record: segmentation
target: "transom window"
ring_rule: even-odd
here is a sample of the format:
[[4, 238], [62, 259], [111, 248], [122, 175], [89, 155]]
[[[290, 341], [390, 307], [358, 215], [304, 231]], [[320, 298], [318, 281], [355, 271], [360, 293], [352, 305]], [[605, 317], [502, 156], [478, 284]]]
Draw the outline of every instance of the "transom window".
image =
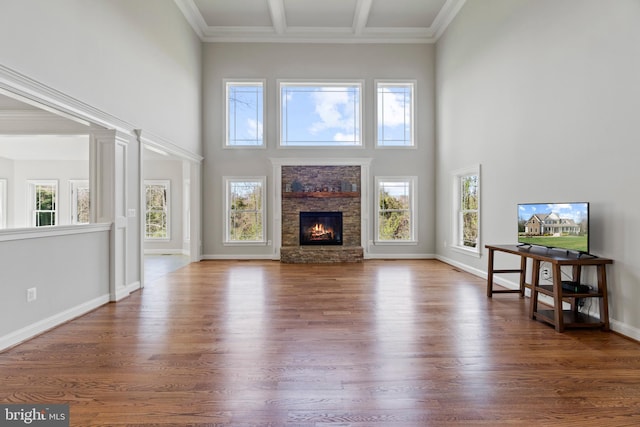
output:
[[411, 147], [415, 146], [414, 137], [414, 100], [415, 82], [381, 82], [376, 82], [376, 88], [377, 92], [376, 103], [377, 136], [376, 140], [379, 147]]
[[376, 225], [376, 243], [404, 243], [415, 242], [416, 230], [415, 218], [417, 218], [415, 211], [416, 201], [416, 177], [376, 177], [376, 204], [377, 208]]
[[280, 146], [338, 146], [357, 147], [362, 146], [361, 128], [362, 82], [280, 82]]
[[228, 81], [225, 83], [226, 95], [226, 129], [225, 146], [230, 147], [264, 147], [263, 129], [264, 123], [264, 81]]
[[462, 249], [470, 252], [479, 254], [480, 216], [480, 171], [479, 166], [454, 172], [454, 208], [455, 216], [453, 220], [454, 226], [454, 248]]
[[265, 232], [264, 228], [265, 220], [265, 211], [264, 206], [266, 177], [225, 177], [226, 188], [225, 243], [261, 243], [265, 242]]
[[145, 239], [152, 240], [166, 240], [170, 239], [169, 221], [169, 199], [170, 181], [166, 180], [153, 181], [145, 180], [146, 209], [145, 212]]
[[58, 222], [57, 213], [58, 184], [57, 180], [45, 180], [43, 181], [28, 181], [30, 197], [31, 212], [30, 217], [30, 225], [34, 227], [49, 226], [57, 225]]

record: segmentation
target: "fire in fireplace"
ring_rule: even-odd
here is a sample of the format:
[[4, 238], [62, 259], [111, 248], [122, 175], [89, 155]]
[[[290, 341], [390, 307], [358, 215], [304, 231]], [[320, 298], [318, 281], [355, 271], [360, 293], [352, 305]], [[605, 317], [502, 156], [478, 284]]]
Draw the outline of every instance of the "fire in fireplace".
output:
[[342, 212], [300, 212], [300, 245], [342, 245]]

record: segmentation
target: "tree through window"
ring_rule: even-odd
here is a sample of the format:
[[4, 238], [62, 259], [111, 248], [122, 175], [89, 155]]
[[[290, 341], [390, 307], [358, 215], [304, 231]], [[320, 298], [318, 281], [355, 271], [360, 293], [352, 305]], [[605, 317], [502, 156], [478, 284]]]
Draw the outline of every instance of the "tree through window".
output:
[[145, 239], [170, 239], [169, 228], [169, 189], [170, 185], [169, 181], [145, 181], [146, 206], [145, 217]]
[[227, 198], [226, 221], [226, 242], [232, 243], [251, 242], [264, 242], [265, 238], [264, 225], [264, 205], [265, 177], [257, 178], [226, 178]]
[[454, 214], [453, 223], [453, 248], [462, 249], [466, 252], [480, 253], [480, 166], [478, 166], [454, 172], [454, 186], [453, 209]]
[[57, 209], [58, 185], [56, 180], [48, 180], [46, 181], [29, 181], [31, 197], [31, 225], [36, 227], [57, 225]]
[[415, 201], [415, 178], [411, 177], [401, 178], [376, 178], [377, 198], [377, 230], [376, 239], [378, 243], [391, 242], [411, 242], [415, 241], [415, 220], [416, 216], [414, 211]]

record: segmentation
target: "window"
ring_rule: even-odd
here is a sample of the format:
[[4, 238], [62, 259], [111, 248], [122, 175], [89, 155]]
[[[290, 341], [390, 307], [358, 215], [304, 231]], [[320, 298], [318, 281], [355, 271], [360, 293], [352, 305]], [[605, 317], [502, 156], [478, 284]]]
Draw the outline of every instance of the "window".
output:
[[225, 243], [264, 243], [265, 239], [264, 225], [265, 221], [264, 215], [265, 185], [266, 177], [225, 177], [226, 189], [226, 204], [225, 227], [226, 232]]
[[337, 146], [358, 147], [362, 146], [361, 129], [362, 82], [354, 82], [314, 83], [308, 82], [300, 83], [280, 82], [280, 146]]
[[170, 181], [166, 180], [156, 181], [149, 181], [145, 180], [146, 205], [145, 216], [145, 239], [154, 240], [166, 240], [170, 239], [169, 228], [169, 199]]
[[458, 171], [454, 173], [454, 210], [455, 214], [454, 223], [454, 233], [453, 240], [455, 248], [479, 254], [480, 248], [479, 240], [480, 222], [480, 168], [479, 166], [472, 168]]
[[57, 211], [58, 184], [56, 180], [46, 180], [44, 181], [28, 181], [31, 209], [29, 222], [32, 227], [51, 226], [58, 224]]
[[415, 213], [416, 199], [416, 177], [376, 177], [376, 204], [377, 208], [376, 225], [376, 243], [415, 243], [416, 229]]
[[263, 131], [264, 117], [264, 81], [248, 81], [244, 82], [232, 81], [225, 82], [226, 94], [226, 129], [225, 146], [230, 147], [264, 147]]
[[70, 208], [71, 216], [71, 224], [84, 224], [90, 222], [90, 198], [89, 181], [85, 180], [72, 180], [70, 183], [71, 204]]
[[0, 179], [0, 229], [6, 228], [7, 226], [7, 180], [4, 179]]
[[415, 146], [414, 139], [414, 98], [415, 82], [376, 82], [377, 96], [376, 95], [377, 139], [377, 147], [411, 147]]

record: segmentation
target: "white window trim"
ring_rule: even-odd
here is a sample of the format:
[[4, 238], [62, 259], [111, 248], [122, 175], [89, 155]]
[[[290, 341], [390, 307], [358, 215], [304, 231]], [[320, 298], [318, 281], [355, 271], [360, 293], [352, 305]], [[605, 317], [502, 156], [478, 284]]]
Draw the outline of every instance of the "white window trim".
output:
[[[365, 146], [364, 140], [363, 117], [365, 98], [365, 81], [361, 79], [315, 79], [311, 80], [299, 79], [279, 79], [277, 82], [277, 127], [278, 131], [277, 140], [278, 138], [277, 147], [280, 149], [363, 149]], [[299, 86], [327, 86], [350, 85], [358, 85], [360, 94], [358, 113], [358, 126], [360, 143], [356, 145], [334, 145], [330, 144], [302, 145], [298, 145], [282, 144], [282, 85]]]
[[41, 226], [37, 228], [57, 226], [60, 222], [59, 213], [59, 202], [60, 198], [58, 180], [43, 179], [45, 180], [27, 180], [27, 192], [28, 196], [27, 201], [27, 224], [31, 227], [36, 227], [35, 220], [35, 187], [39, 185], [54, 186], [55, 188], [55, 210], [53, 211], [55, 214], [55, 221], [53, 225], [49, 226]]
[[[417, 149], [416, 127], [417, 107], [416, 99], [417, 89], [417, 80], [413, 79], [376, 79], [374, 87], [374, 129], [375, 149]], [[385, 85], [412, 85], [411, 102], [411, 145], [382, 145], [378, 139], [378, 88], [380, 84]]]
[[[481, 255], [481, 203], [482, 205], [481, 188], [482, 183], [481, 174], [481, 168], [479, 164], [470, 167], [457, 170], [452, 172], [453, 187], [452, 214], [452, 242], [451, 249], [456, 252], [479, 258]], [[461, 201], [461, 195], [460, 182], [461, 178], [471, 175], [478, 175], [478, 245], [474, 248], [469, 247], [460, 244], [462, 230], [462, 226], [460, 217]]]
[[[267, 217], [266, 212], [267, 208], [266, 189], [266, 176], [224, 176], [223, 180], [225, 199], [224, 210], [224, 227], [223, 246], [265, 246], [267, 243]], [[230, 184], [233, 182], [244, 182], [246, 181], [253, 181], [261, 183], [262, 213], [262, 239], [253, 241], [238, 241], [230, 240], [230, 216]]]
[[[418, 214], [415, 208], [418, 206], [417, 199], [417, 183], [418, 179], [417, 176], [376, 176], [374, 189], [375, 193], [375, 216], [374, 245], [417, 245], [418, 226], [417, 221]], [[380, 182], [408, 182], [410, 186], [410, 194], [411, 238], [407, 240], [379, 240], [379, 217], [380, 195], [379, 186]]]
[[[144, 180], [144, 185], [145, 191], [143, 204], [145, 209], [143, 214], [144, 216], [144, 241], [149, 242], [165, 242], [171, 240], [171, 194], [171, 180]], [[161, 185], [165, 186], [167, 195], [166, 198], [167, 207], [166, 211], [167, 233], [167, 237], [151, 238], [146, 236], [146, 223], [147, 217], [146, 194], [146, 187], [149, 185]]]
[[[223, 79], [224, 106], [223, 106], [225, 114], [222, 140], [224, 149], [266, 149], [267, 145], [267, 134], [266, 130], [267, 116], [267, 110], [266, 106], [267, 102], [267, 83], [266, 79]], [[261, 85], [263, 90], [262, 115], [263, 123], [262, 145], [231, 145], [228, 140], [229, 130], [229, 85]]]
[[0, 229], [4, 229], [7, 228], [7, 179], [0, 179]]
[[[70, 220], [70, 224], [76, 225], [77, 224], [85, 224], [77, 222], [77, 203], [78, 199], [77, 195], [77, 191], [79, 187], [84, 187], [89, 188], [89, 180], [69, 180], [69, 204]], [[91, 215], [89, 211], [89, 218], [91, 218]]]

